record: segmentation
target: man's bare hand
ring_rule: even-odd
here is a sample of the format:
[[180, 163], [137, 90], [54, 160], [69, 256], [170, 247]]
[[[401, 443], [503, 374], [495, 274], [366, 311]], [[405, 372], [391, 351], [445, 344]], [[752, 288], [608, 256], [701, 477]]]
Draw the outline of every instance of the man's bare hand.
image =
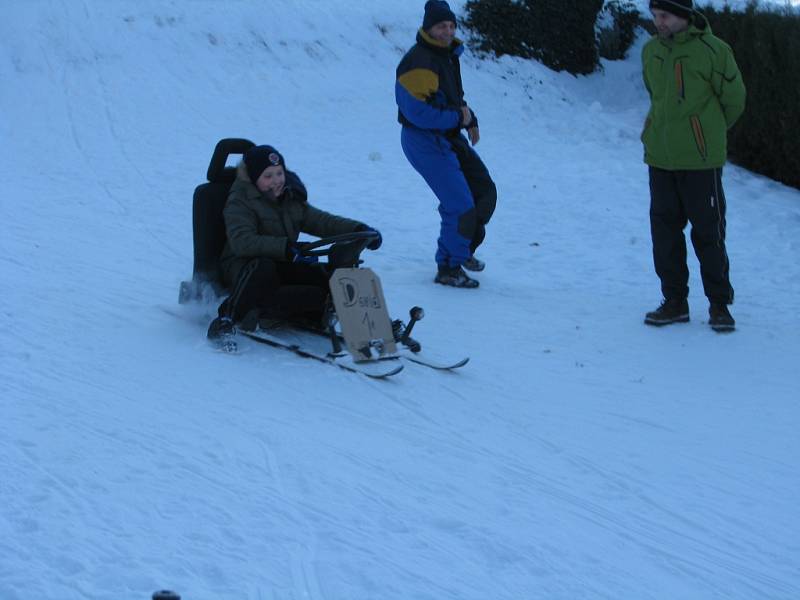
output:
[[472, 112], [468, 106], [461, 106], [461, 125], [467, 128], [472, 121]]
[[468, 136], [473, 147], [479, 142], [480, 138], [479, 128], [477, 125], [467, 130]]

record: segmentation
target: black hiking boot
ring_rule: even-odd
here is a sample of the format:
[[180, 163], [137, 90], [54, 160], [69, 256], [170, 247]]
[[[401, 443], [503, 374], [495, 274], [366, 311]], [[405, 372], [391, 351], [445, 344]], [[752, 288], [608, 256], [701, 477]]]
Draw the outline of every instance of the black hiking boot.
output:
[[689, 311], [687, 299], [672, 299], [670, 300], [664, 300], [659, 308], [646, 314], [644, 322], [649, 325], [658, 326], [662, 326], [674, 323], [683, 323], [689, 321]]
[[486, 265], [485, 262], [477, 258], [473, 254], [473, 256], [466, 260], [462, 265], [464, 269], [475, 272], [479, 272], [484, 270]]
[[720, 303], [711, 303], [709, 309], [709, 319], [708, 323], [713, 330], [720, 333], [731, 332], [735, 330], [735, 321], [730, 313], [726, 304]]
[[460, 288], [477, 288], [480, 283], [476, 280], [471, 278], [466, 274], [461, 266], [449, 267], [440, 264], [434, 281], [440, 284]]

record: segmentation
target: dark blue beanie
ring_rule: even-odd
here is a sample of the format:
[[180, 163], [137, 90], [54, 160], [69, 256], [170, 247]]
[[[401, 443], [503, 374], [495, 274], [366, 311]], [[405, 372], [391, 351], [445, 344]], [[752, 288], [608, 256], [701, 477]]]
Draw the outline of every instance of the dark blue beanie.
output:
[[254, 184], [266, 168], [273, 166], [285, 166], [284, 158], [274, 147], [267, 145], [260, 145], [249, 148], [244, 154], [243, 157], [249, 178]]
[[439, 22], [448, 21], [456, 23], [456, 17], [450, 8], [447, 2], [443, 0], [428, 0], [425, 5], [425, 11], [422, 29], [427, 30]]

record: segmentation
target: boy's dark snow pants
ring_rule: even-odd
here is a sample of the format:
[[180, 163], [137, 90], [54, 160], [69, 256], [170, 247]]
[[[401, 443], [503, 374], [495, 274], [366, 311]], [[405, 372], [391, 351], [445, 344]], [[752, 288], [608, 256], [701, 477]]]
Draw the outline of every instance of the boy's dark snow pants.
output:
[[666, 300], [687, 298], [689, 290], [686, 243], [683, 231], [689, 221], [691, 225], [691, 240], [700, 264], [704, 291], [710, 302], [728, 304], [733, 303], [734, 291], [729, 280], [729, 262], [725, 246], [726, 224], [726, 203], [721, 181], [722, 169], [692, 170], [671, 171], [650, 167], [649, 172], [651, 196], [650, 218], [655, 270], [660, 279], [663, 296]]
[[294, 263], [263, 258], [254, 258], [242, 268], [238, 279], [229, 296], [219, 307], [219, 315], [229, 317], [238, 322], [252, 309], [258, 309], [263, 315], [278, 318], [287, 318], [301, 316], [313, 319], [321, 318], [329, 291], [329, 273], [323, 264]]

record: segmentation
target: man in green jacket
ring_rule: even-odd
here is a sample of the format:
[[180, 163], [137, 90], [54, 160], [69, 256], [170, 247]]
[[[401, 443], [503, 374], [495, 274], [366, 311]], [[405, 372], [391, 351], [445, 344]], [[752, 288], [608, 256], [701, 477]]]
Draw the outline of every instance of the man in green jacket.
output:
[[642, 135], [645, 161], [648, 165], [651, 196], [650, 217], [655, 269], [660, 279], [664, 301], [660, 307], [646, 315], [645, 323], [658, 326], [689, 321], [687, 252], [683, 229], [691, 221], [691, 239], [700, 264], [704, 291], [710, 303], [709, 324], [716, 331], [732, 331], [736, 325], [728, 309], [734, 298], [734, 292], [729, 280], [729, 262], [725, 246], [726, 206], [721, 177], [727, 154], [727, 131], [744, 112], [746, 91], [731, 49], [726, 43], [713, 35], [705, 17], [693, 10], [692, 0], [650, 0], [650, 7], [658, 33], [643, 48], [642, 57], [644, 82], [651, 98], [651, 104]]

